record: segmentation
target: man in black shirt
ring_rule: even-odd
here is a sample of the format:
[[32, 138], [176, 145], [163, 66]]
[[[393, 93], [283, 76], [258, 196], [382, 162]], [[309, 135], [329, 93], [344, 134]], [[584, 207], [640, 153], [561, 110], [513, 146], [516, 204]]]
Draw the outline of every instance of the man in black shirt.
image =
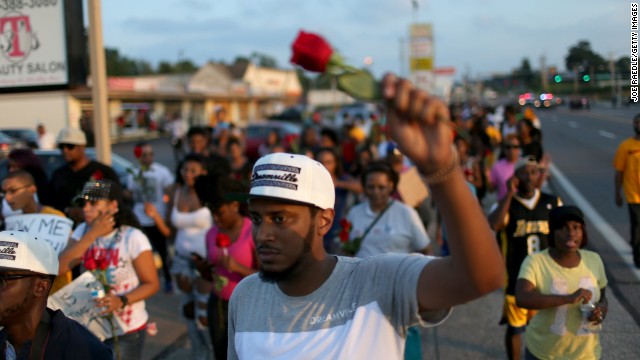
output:
[[73, 198], [81, 192], [85, 183], [90, 180], [109, 179], [118, 182], [119, 180], [115, 172], [111, 167], [90, 159], [85, 152], [85, 147], [87, 143], [86, 136], [82, 130], [75, 128], [63, 128], [60, 132], [57, 139], [57, 144], [67, 164], [64, 165], [55, 170], [50, 180], [51, 190], [53, 194], [52, 198], [52, 206], [63, 212], [76, 223], [82, 222], [82, 210], [72, 204]]
[[0, 327], [4, 327], [0, 332], [0, 359], [88, 359], [111, 360], [113, 356], [110, 349], [82, 325], [68, 318], [59, 310], [47, 309], [47, 300], [53, 280], [58, 273], [59, 267], [57, 253], [45, 240], [35, 235], [19, 231], [1, 231], [0, 236], [0, 307]]

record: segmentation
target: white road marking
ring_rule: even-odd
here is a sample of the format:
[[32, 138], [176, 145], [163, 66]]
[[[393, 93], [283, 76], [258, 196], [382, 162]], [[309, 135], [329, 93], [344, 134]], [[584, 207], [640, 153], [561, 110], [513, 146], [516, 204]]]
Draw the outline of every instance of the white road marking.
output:
[[599, 130], [598, 133], [601, 136], [606, 137], [604, 138], [615, 139], [616, 137], [616, 135], [612, 133], [603, 130]]
[[574, 128], [578, 128], [578, 124], [574, 121], [569, 121], [568, 124], [569, 127]]
[[552, 179], [557, 180], [557, 182], [563, 189], [573, 200], [576, 206], [578, 206], [589, 220], [589, 226], [595, 227], [629, 267], [638, 280], [640, 280], [640, 270], [634, 267], [632, 253], [629, 243], [622, 238], [581, 194], [555, 165], [551, 163], [550, 168]]

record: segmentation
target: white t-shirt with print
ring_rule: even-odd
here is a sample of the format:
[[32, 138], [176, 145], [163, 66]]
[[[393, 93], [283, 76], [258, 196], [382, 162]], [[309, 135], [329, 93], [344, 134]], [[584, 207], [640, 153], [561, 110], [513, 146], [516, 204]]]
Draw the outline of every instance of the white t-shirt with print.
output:
[[[416, 210], [399, 201], [394, 201], [361, 242], [360, 249], [355, 256], [361, 258], [389, 253], [406, 253], [418, 252], [429, 246], [430, 240]], [[369, 202], [365, 201], [353, 207], [347, 216], [347, 220], [353, 225], [349, 236], [350, 240], [363, 236], [370, 224], [379, 216], [370, 209]]]
[[[85, 256], [97, 255], [104, 250], [117, 257], [117, 263], [110, 263], [108, 270], [113, 283], [113, 288], [117, 295], [125, 295], [138, 287], [140, 283], [133, 265], [133, 261], [142, 253], [146, 251], [151, 251], [151, 246], [149, 240], [143, 232], [136, 228], [125, 226], [121, 226], [119, 230], [115, 230], [106, 236], [98, 237], [89, 249], [85, 252]], [[125, 308], [115, 312], [120, 323], [125, 325], [130, 330], [135, 330], [140, 328], [146, 324], [148, 319], [144, 301], [139, 301], [125, 306]], [[71, 238], [77, 242], [85, 233], [87, 228], [87, 223], [81, 223], [74, 231]]]
[[148, 170], [143, 172], [143, 178], [139, 177], [140, 170], [139, 166], [133, 169], [134, 174], [129, 174], [128, 178], [127, 187], [132, 193], [134, 202], [133, 211], [142, 226], [155, 226], [154, 220], [145, 214], [144, 207], [144, 202], [147, 201], [153, 203], [161, 217], [164, 218], [166, 214], [166, 205], [163, 200], [164, 190], [169, 186], [174, 183], [174, 177], [168, 168], [163, 165], [153, 162]]

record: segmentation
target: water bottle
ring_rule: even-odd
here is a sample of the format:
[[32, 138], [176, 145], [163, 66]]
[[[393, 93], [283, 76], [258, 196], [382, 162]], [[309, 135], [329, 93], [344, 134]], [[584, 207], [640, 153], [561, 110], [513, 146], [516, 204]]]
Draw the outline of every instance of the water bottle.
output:
[[600, 331], [601, 327], [600, 323], [593, 322], [588, 319], [591, 317], [593, 311], [596, 307], [594, 303], [588, 302], [590, 303], [582, 304], [580, 305], [580, 309], [583, 321], [584, 326], [586, 330], [592, 333], [596, 333]]
[[91, 290], [91, 296], [93, 300], [97, 299], [102, 298], [105, 296], [105, 292], [103, 287], [100, 285], [95, 285]]

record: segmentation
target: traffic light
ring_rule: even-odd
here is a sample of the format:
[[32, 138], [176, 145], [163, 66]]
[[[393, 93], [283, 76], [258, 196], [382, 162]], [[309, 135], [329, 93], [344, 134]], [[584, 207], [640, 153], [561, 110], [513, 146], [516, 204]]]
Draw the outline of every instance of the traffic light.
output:
[[560, 75], [556, 75], [554, 78], [555, 82], [558, 83], [562, 82], [562, 76]]
[[590, 80], [590, 76], [588, 75], [584, 75], [583, 77], [583, 81], [585, 82], [589, 82]]

